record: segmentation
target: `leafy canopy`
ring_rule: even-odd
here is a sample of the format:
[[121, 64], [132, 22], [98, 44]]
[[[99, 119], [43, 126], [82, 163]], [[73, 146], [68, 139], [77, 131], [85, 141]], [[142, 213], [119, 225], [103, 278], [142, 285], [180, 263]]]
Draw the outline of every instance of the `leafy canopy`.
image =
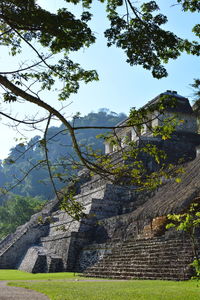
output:
[[10, 194], [7, 198], [7, 200], [0, 207], [0, 239], [11, 233], [15, 231], [17, 227], [23, 224], [29, 220], [31, 216], [32, 215], [37, 212], [40, 211], [43, 205], [40, 198], [32, 197], [25, 197], [13, 194]]
[[[53, 106], [49, 105], [48, 99], [43, 100], [41, 91], [55, 90], [59, 84], [57, 95], [57, 100], [66, 100], [72, 93], [77, 93], [81, 82], [87, 83], [99, 79], [96, 70], [85, 70], [81, 65], [70, 58], [71, 54], [92, 45], [95, 41], [95, 35], [90, 27], [90, 21], [92, 17], [90, 8], [94, 1], [90, 0], [65, 0], [66, 4], [54, 13], [44, 9], [34, 0], [25, 1], [19, 0], [2, 0], [0, 4], [0, 46], [7, 48], [11, 55], [17, 59], [19, 53], [24, 54], [24, 50], [28, 47], [33, 55], [33, 60], [20, 65], [16, 71], [0, 72], [0, 84], [3, 89], [3, 101], [7, 104], [22, 100], [26, 102], [32, 103], [47, 112], [43, 120], [19, 120], [1, 111], [0, 114], [7, 117], [17, 124], [32, 125], [33, 129], [42, 121], [47, 122], [40, 143], [43, 148], [45, 157], [38, 165], [45, 163], [53, 181], [48, 153], [48, 130], [51, 119], [55, 118], [60, 121], [68, 132], [71, 140], [71, 144], [75, 150], [77, 160], [92, 172], [105, 176], [105, 174], [118, 177], [118, 174], [130, 172], [134, 183], [142, 183], [145, 176], [143, 167], [139, 161], [132, 171], [125, 166], [119, 166], [117, 175], [106, 156], [102, 159], [91, 150], [83, 148], [78, 142], [76, 133], [79, 129], [73, 124], [69, 122], [63, 114]], [[130, 65], [140, 65], [151, 72], [154, 77], [159, 79], [168, 75], [165, 65], [171, 59], [176, 59], [184, 52], [194, 55], [200, 56], [200, 44], [196, 41], [190, 41], [178, 36], [173, 32], [165, 29], [168, 20], [166, 16], [159, 11], [158, 1], [150, 1], [144, 2], [140, 5], [129, 0], [98, 0], [106, 5], [107, 15], [110, 24], [105, 31], [108, 47], [114, 45], [122, 49], [126, 53], [127, 61]], [[148, 123], [149, 109], [137, 111], [133, 109], [129, 126], [141, 127], [144, 122]], [[175, 0], [183, 11], [200, 12], [200, 2], [193, 0]], [[164, 139], [169, 138], [175, 125], [164, 124], [162, 128], [154, 128], [154, 135], [161, 135]], [[147, 152], [154, 157], [157, 162], [162, 161], [162, 155], [151, 145], [141, 151]], [[68, 9], [68, 4], [82, 4], [83, 10], [81, 15], [77, 16]], [[192, 29], [196, 37], [200, 38], [200, 23]], [[136, 146], [132, 145], [132, 156], [138, 156]], [[149, 182], [157, 182], [153, 175], [147, 178]], [[159, 110], [163, 111], [163, 106], [161, 102]]]

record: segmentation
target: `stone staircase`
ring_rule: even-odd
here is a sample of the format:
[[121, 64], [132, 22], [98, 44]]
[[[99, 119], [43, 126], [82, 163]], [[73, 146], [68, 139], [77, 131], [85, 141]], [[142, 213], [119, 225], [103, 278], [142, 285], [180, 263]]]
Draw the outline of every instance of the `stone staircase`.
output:
[[185, 240], [181, 237], [171, 238], [158, 237], [153, 239], [143, 240], [131, 240], [123, 242], [120, 246], [113, 248], [112, 253], [108, 254], [100, 261], [84, 271], [84, 276], [91, 277], [104, 277], [116, 279], [145, 279], [178, 280], [186, 280], [192, 277], [192, 270], [189, 264], [193, 261], [193, 255], [191, 245], [189, 241]]

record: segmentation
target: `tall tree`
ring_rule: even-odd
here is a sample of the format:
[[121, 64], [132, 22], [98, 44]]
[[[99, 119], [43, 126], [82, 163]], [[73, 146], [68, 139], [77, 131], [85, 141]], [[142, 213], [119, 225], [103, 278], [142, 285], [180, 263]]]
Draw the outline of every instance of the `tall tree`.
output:
[[[96, 70], [86, 70], [79, 64], [70, 59], [70, 54], [78, 51], [83, 48], [88, 47], [95, 42], [95, 36], [88, 24], [92, 17], [90, 10], [93, 0], [65, 0], [66, 3], [75, 4], [82, 4], [84, 11], [78, 18], [66, 7], [61, 7], [57, 12], [53, 13], [40, 7], [37, 1], [27, 1], [25, 6], [22, 0], [2, 0], [0, 6], [0, 46], [7, 48], [11, 55], [16, 57], [28, 47], [35, 56], [34, 61], [19, 66], [16, 70], [5, 72], [0, 72], [0, 83], [4, 91], [3, 98], [4, 103], [12, 103], [21, 100], [34, 104], [47, 113], [43, 120], [19, 120], [1, 111], [1, 115], [6, 116], [16, 122], [16, 126], [21, 123], [34, 126], [43, 121], [47, 122], [44, 131], [44, 138], [39, 142], [45, 153], [45, 159], [40, 164], [46, 163], [50, 172], [51, 167], [49, 163], [47, 142], [49, 125], [52, 118], [59, 119], [68, 132], [80, 163], [91, 171], [104, 176], [107, 171], [107, 175], [113, 175], [112, 168], [104, 167], [96, 162], [90, 153], [85, 153], [77, 141], [76, 132], [80, 128], [69, 122], [61, 112], [49, 104], [47, 99], [42, 98], [41, 90], [53, 90], [58, 83], [60, 88], [56, 100], [65, 100], [73, 93], [77, 93], [81, 82], [87, 83], [99, 79]], [[145, 2], [140, 6], [129, 0], [98, 0], [107, 5], [107, 15], [111, 26], [104, 32], [108, 42], [108, 46], [115, 45], [125, 51], [129, 65], [140, 65], [144, 68], [151, 71], [153, 76], [158, 79], [167, 76], [167, 71], [164, 65], [171, 59], [176, 59], [183, 52], [194, 55], [200, 55], [200, 44], [196, 41], [192, 41], [179, 37], [174, 33], [164, 29], [163, 25], [167, 23], [167, 17], [159, 12], [158, 0]], [[180, 5], [183, 11], [200, 12], [200, 4], [199, 0], [176, 0], [175, 3]], [[145, 119], [145, 112], [131, 113], [132, 121], [130, 125], [140, 126]], [[192, 29], [196, 36], [200, 37], [200, 23]]]

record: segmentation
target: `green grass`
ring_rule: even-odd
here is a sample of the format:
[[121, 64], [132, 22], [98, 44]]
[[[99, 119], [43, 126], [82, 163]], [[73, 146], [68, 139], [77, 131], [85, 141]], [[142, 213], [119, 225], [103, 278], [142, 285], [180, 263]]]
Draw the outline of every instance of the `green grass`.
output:
[[58, 273], [44, 273], [34, 274], [16, 270], [0, 270], [0, 279], [1, 281], [8, 280], [38, 280], [61, 279], [74, 279], [78, 277], [78, 275], [73, 273], [64, 273], [66, 272]]
[[[71, 273], [62, 273], [40, 274], [31, 274], [15, 270], [0, 270], [0, 280], [16, 280], [8, 283], [12, 286], [18, 286], [36, 290], [45, 294], [52, 300], [200, 300], [200, 282], [198, 288], [198, 281], [193, 281], [180, 282], [166, 281], [133, 280], [127, 281], [114, 281], [110, 280], [106, 282], [98, 281], [81, 281], [85, 279]], [[23, 281], [26, 280], [34, 280], [42, 280], [40, 281]]]
[[67, 282], [57, 282], [53, 281], [49, 282], [34, 282], [28, 283], [24, 282], [19, 284], [13, 283], [11, 285], [30, 288], [45, 294], [52, 300], [200, 300], [200, 289], [195, 282], [178, 282], [156, 281], [144, 281], [134, 280], [132, 281], [124, 281], [118, 282], [114, 281], [104, 282], [79, 282], [75, 281]]

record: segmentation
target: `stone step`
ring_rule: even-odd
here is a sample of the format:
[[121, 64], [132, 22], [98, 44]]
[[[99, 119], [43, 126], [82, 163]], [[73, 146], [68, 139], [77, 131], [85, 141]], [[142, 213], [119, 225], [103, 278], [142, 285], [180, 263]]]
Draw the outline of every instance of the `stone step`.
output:
[[140, 261], [143, 260], [148, 260], [153, 259], [157, 260], [157, 259], [165, 257], [165, 259], [170, 259], [168, 260], [176, 259], [181, 256], [181, 254], [184, 254], [184, 257], [190, 257], [192, 254], [192, 252], [187, 252], [185, 253], [180, 253], [180, 255], [178, 256], [174, 253], [170, 254], [166, 253], [153, 253], [150, 255], [147, 253], [142, 254], [132, 253], [125, 255], [109, 254], [104, 258], [107, 262], [111, 259], [112, 261], [116, 260], [125, 261], [129, 260], [130, 261], [134, 261], [138, 259], [138, 257]]
[[121, 264], [125, 264], [128, 262], [129, 264], [144, 263], [150, 263], [150, 262], [154, 263], [158, 262], [158, 263], [162, 262], [163, 263], [179, 263], [182, 261], [190, 261], [193, 257], [193, 255], [189, 256], [187, 256], [183, 258], [175, 257], [174, 258], [166, 257], [164, 256], [159, 258], [159, 259], [155, 257], [151, 258], [144, 258], [138, 257], [134, 259], [121, 259], [117, 258], [113, 259], [112, 258], [104, 260], [104, 264], [111, 264], [111, 265], [120, 263]]
[[[112, 260], [118, 259], [119, 260], [128, 261], [126, 260], [131, 260], [131, 261], [136, 259], [137, 260], [138, 256], [140, 259], [144, 259], [146, 260], [151, 258], [152, 259], [156, 259], [163, 258], [163, 256], [170, 259], [175, 259], [177, 258], [177, 254], [175, 253], [165, 253], [167, 252], [153, 253], [149, 254], [148, 252], [140, 254], [136, 253], [127, 253], [127, 255], [121, 255], [113, 254], [113, 257], [112, 254], [107, 254], [110, 255], [105, 258], [108, 262], [112, 257]], [[184, 255], [184, 257], [191, 256], [192, 254], [193, 253], [188, 251], [186, 252], [181, 252], [180, 250], [180, 254]]]
[[163, 252], [161, 253], [171, 252], [169, 253], [174, 252], [174, 249], [178, 249], [183, 252], [184, 251], [189, 251], [190, 248], [191, 250], [191, 245], [188, 245], [187, 247], [184, 245], [175, 245], [173, 246], [171, 245], [167, 247], [165, 247], [161, 245], [153, 246], [152, 248], [151, 244], [149, 247], [141, 247], [140, 249], [136, 247], [128, 248], [113, 249], [113, 252], [111, 253], [118, 255], [118, 254], [125, 255], [131, 253], [135, 253], [142, 254], [147, 252], [150, 253], [156, 253]]
[[193, 260], [193, 255], [181, 258], [180, 257], [176, 257], [176, 259], [165, 258], [165, 257], [158, 259], [150, 259], [152, 258], [146, 259], [140, 259], [140, 257], [134, 260], [121, 260], [117, 259], [115, 260], [109, 259], [111, 260], [104, 259], [100, 260], [97, 264], [99, 265], [97, 266], [106, 265], [114, 266], [123, 265], [121, 264], [129, 266], [133, 265], [138, 266], [136, 265], [154, 264], [158, 264], [162, 263], [163, 264], [167, 264], [174, 265], [187, 262]]
[[159, 276], [154, 276], [152, 277], [148, 276], [137, 278], [139, 277], [134, 276], [130, 276], [126, 275], [127, 276], [116, 275], [108, 276], [104, 276], [93, 274], [84, 274], [84, 277], [102, 278], [109, 278], [115, 280], [113, 279], [120, 280], [138, 280], [136, 279], [144, 280], [163, 280], [172, 281], [189, 280], [190, 278], [190, 276], [188, 276], [176, 278], [173, 276], [168, 276], [166, 275], [161, 277]]
[[88, 272], [83, 275], [88, 277], [91, 276], [111, 277], [114, 276], [129, 276], [138, 278], [143, 277], [157, 277], [155, 278], [161, 277], [159, 278], [165, 277], [169, 277], [169, 276], [174, 278], [187, 277], [191, 277], [191, 272], [186, 271], [183, 269], [181, 270], [174, 270], [160, 272], [156, 270], [145, 270], [133, 271], [119, 270], [118, 272], [114, 270], [115, 271], [110, 271], [112, 270], [97, 272], [98, 271], [92, 272]]
[[[154, 270], [150, 269], [140, 270], [125, 270], [121, 269], [117, 270], [111, 270], [105, 269], [103, 270], [95, 271], [95, 272], [96, 275], [101, 274], [102, 276], [105, 275], [109, 274], [111, 275], [115, 275], [119, 274], [123, 276], [123, 275], [127, 274], [126, 275], [132, 276], [132, 275], [136, 276], [140, 275], [141, 276], [147, 276], [151, 274], [151, 276], [157, 276], [160, 274], [174, 274], [178, 275], [178, 274], [183, 272], [184, 271], [180, 269], [179, 271], [182, 271], [177, 274], [177, 270], [174, 270], [172, 269], [167, 272], [162, 271], [162, 269], [159, 271], [155, 273]], [[89, 271], [87, 274], [90, 274], [95, 273]]]
[[[168, 243], [168, 244], [160, 242], [158, 243], [154, 243], [150, 241], [148, 242], [150, 243], [143, 243], [145, 242], [137, 243], [137, 241], [134, 245], [134, 243], [125, 245], [123, 244], [121, 248], [120, 247], [121, 251], [125, 249], [128, 250], [137, 249], [138, 251], [142, 249], [146, 249], [153, 248], [157, 249], [159, 246], [163, 248], [161, 249], [168, 249], [176, 247], [185, 247], [185, 248], [191, 245], [190, 243], [176, 242]], [[162, 247], [164, 246], [165, 248]]]
[[130, 261], [119, 261], [121, 260], [115, 261], [106, 261], [102, 260], [98, 262], [95, 266], [102, 267], [110, 266], [111, 267], [119, 267], [121, 266], [130, 267], [147, 266], [151, 265], [158, 266], [156, 265], [169, 266], [167, 265], [174, 266], [178, 266], [186, 263], [190, 263], [193, 259], [192, 255], [191, 257], [183, 258], [184, 259], [179, 258], [176, 260], [171, 260], [163, 258], [164, 259], [156, 260], [141, 260], [139, 259], [134, 261], [128, 262]]
[[160, 272], [135, 272], [120, 272], [104, 271], [106, 272], [96, 273], [90, 273], [84, 274], [84, 276], [89, 277], [109, 278], [116, 279], [150, 279], [155, 280], [155, 279], [174, 280], [186, 280], [190, 278], [190, 274], [185, 273], [179, 274], [181, 273], [176, 274], [172, 273]]
[[133, 273], [138, 272], [153, 272], [158, 269], [158, 272], [164, 273], [177, 272], [178, 269], [181, 273], [183, 270], [187, 271], [192, 269], [189, 264], [188, 265], [184, 266], [186, 265], [172, 266], [174, 265], [168, 266], [167, 265], [161, 266], [163, 265], [157, 266], [138, 266], [135, 268], [133, 267], [127, 268], [123, 266], [121, 266], [118, 268], [110, 268], [107, 266], [101, 267], [95, 266], [97, 267], [89, 267], [87, 273], [95, 273], [93, 272], [100, 274], [98, 273], [109, 272], [119, 273], [122, 272], [120, 271]]
[[[118, 267], [114, 267], [110, 268], [111, 270], [116, 272], [123, 271], [135, 272], [136, 270], [139, 271], [156, 271], [160, 272], [161, 269], [162, 271], [163, 272], [168, 271], [172, 272], [176, 272], [186, 266], [184, 264], [182, 265], [175, 265], [177, 266], [171, 265], [156, 265], [158, 266], [152, 265], [139, 265], [135, 267], [133, 266], [128, 267], [123, 265], [122, 265]], [[95, 272], [108, 271], [108, 267], [106, 266], [95, 266], [97, 267], [92, 267], [88, 269], [88, 272]], [[189, 269], [189, 264], [188, 267]]]
[[174, 266], [174, 265], [156, 265], [136, 266], [137, 267], [132, 266], [128, 268], [127, 267], [122, 265], [117, 267], [103, 266], [99, 266], [93, 267], [88, 268], [87, 272], [85, 273], [91, 272], [95, 273], [97, 272], [110, 271], [110, 270], [118, 272], [119, 271], [130, 271], [130, 272], [150, 270], [156, 272], [156, 271], [165, 270], [165, 272], [170, 272], [170, 270], [174, 271], [179, 272], [182, 270], [190, 270], [190, 263], [185, 263], [187, 264], [182, 264]]
[[[191, 263], [193, 260], [193, 258], [191, 256], [190, 258], [182, 260], [176, 260], [172, 261], [163, 259], [163, 260], [158, 261], [154, 260], [144, 261], [144, 259], [141, 263], [139, 260], [131, 263], [128, 266], [127, 262], [121, 262], [119, 261], [115, 263], [113, 261], [112, 263], [104, 262], [96, 264], [94, 265], [97, 266], [99, 268], [107, 268], [105, 267], [114, 268], [127, 267], [127, 268], [132, 267], [136, 268], [140, 267], [153, 266], [169, 267], [168, 266], [172, 267], [173, 266], [175, 267], [184, 266]], [[89, 268], [93, 268], [93, 266], [92, 266]]]
[[112, 252], [125, 252], [131, 251], [144, 252], [145, 250], [152, 251], [156, 251], [158, 252], [161, 248], [163, 252], [169, 251], [175, 249], [173, 248], [185, 249], [191, 248], [191, 244], [186, 244], [188, 245], [182, 244], [177, 244], [163, 245], [159, 243], [160, 244], [154, 245], [156, 244], [149, 244], [148, 246], [146, 245], [141, 245], [139, 248], [136, 244], [136, 246], [128, 247], [121, 247], [120, 249], [116, 249]]
[[102, 266], [106, 266], [117, 267], [122, 265], [125, 266], [133, 266], [138, 267], [136, 266], [154, 265], [159, 265], [162, 263], [163, 267], [165, 265], [178, 265], [182, 264], [189, 263], [193, 260], [193, 257], [191, 256], [183, 259], [172, 260], [163, 258], [164, 259], [158, 260], [140, 260], [140, 259], [133, 261], [111, 261], [101, 261], [98, 263], [98, 267]]
[[190, 243], [189, 241], [185, 242], [181, 240], [177, 240], [177, 239], [169, 241], [170, 242], [159, 240], [153, 240], [147, 239], [145, 240], [139, 240], [124, 242], [123, 243], [121, 246], [122, 249], [125, 248], [127, 249], [136, 248], [140, 249], [144, 247], [148, 248], [151, 247], [156, 247], [160, 245], [167, 247], [171, 247], [175, 245], [180, 245], [180, 246], [184, 245], [186, 246], [190, 245]]
[[135, 249], [134, 247], [131, 249], [113, 249], [113, 251], [112, 253], [117, 255], [119, 254], [123, 255], [124, 254], [134, 253], [138, 254], [142, 253], [141, 254], [147, 253], [147, 252], [151, 254], [156, 253], [161, 253], [159, 252], [166, 253], [173, 253], [173, 252], [177, 253], [175, 249], [177, 249], [182, 252], [186, 251], [190, 251], [190, 249], [192, 249], [191, 245], [186, 246], [188, 247], [183, 246], [179, 246], [175, 245], [174, 247], [168, 247], [164, 248], [164, 246], [159, 245], [156, 247], [151, 247], [147, 248]]
[[109, 203], [109, 206], [116, 206], [116, 204], [120, 204], [122, 202], [120, 201], [119, 203], [119, 199], [115, 198], [111, 198], [111, 199], [107, 197], [108, 198], [93, 198], [92, 201], [92, 207], [95, 206], [103, 206], [103, 207], [108, 205]]
[[148, 251], [149, 255], [156, 254], [170, 253], [168, 254], [178, 253], [174, 251], [174, 249], [179, 250], [180, 253], [189, 253], [191, 252], [190, 247], [191, 249], [191, 246], [185, 247], [175, 247], [175, 246], [170, 248], [164, 249], [162, 247], [152, 248], [150, 247], [142, 250], [134, 249], [134, 248], [131, 250], [124, 250], [124, 251], [120, 249], [118, 250], [113, 250], [112, 253], [113, 258], [115, 255], [118, 256], [122, 256], [126, 257], [128, 255], [134, 254], [139, 255], [143, 255], [147, 254]]
[[176, 236], [178, 235], [174, 235], [167, 238], [165, 236], [155, 237], [151, 238], [153, 239], [141, 238], [134, 238], [127, 240], [126, 239], [123, 243], [123, 245], [127, 245], [132, 243], [134, 242], [138, 243], [143, 242], [148, 244], [149, 242], [154, 243], [159, 243], [161, 242], [167, 244], [175, 242], [182, 242], [186, 243], [189, 242], [188, 237], [183, 237], [182, 235]]

